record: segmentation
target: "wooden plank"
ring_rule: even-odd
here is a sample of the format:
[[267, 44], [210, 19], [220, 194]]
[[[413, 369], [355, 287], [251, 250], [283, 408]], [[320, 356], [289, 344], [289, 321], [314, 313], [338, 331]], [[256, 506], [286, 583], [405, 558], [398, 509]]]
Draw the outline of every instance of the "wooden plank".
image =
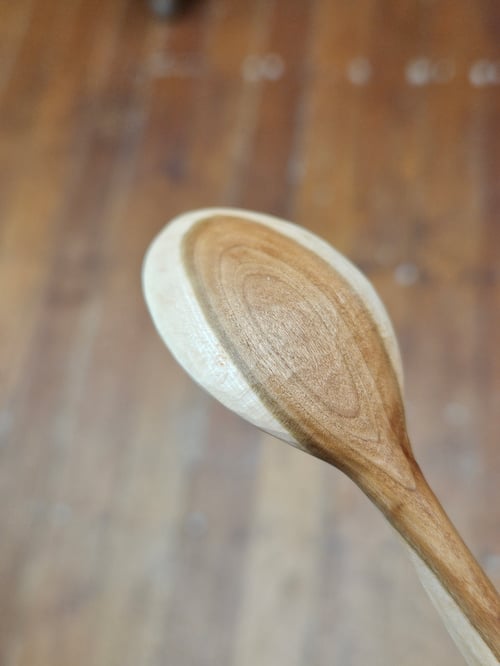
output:
[[[80, 96], [85, 100], [99, 78], [108, 70], [108, 63], [105, 57], [90, 67], [83, 46], [89, 44], [102, 54], [102, 43], [113, 44], [118, 6], [109, 5], [109, 22], [100, 23], [96, 30], [91, 22], [93, 8], [90, 2], [72, 23], [67, 22], [65, 35], [57, 64], [52, 66], [58, 81], [57, 88], [45, 87], [36, 100], [28, 87], [27, 99], [22, 91], [15, 90], [6, 95], [1, 133], [4, 153], [3, 168], [7, 177], [0, 180], [7, 188], [0, 205], [4, 212], [0, 229], [0, 283], [4, 285], [3, 306], [8, 315], [1, 330], [3, 352], [0, 367], [3, 379], [0, 390], [3, 399], [13, 389], [27, 362], [28, 347], [44, 296], [44, 290], [61, 228], [65, 228], [75, 191], [79, 190], [87, 158], [92, 119], [92, 105], [77, 103]], [[27, 64], [20, 60], [15, 77], [16, 81], [32, 77], [24, 72], [34, 66], [29, 59]], [[11, 98], [16, 100], [19, 112], [9, 111], [9, 104], [15, 108]], [[43, 22], [39, 26], [35, 20], [36, 31], [48, 29]], [[70, 26], [77, 33], [72, 43]], [[31, 58], [34, 46], [27, 49]], [[63, 32], [56, 23], [54, 30]], [[14, 127], [9, 119], [16, 118]]]
[[314, 604], [316, 595], [321, 584], [318, 565], [321, 555], [323, 519], [322, 464], [298, 451], [265, 435], [262, 443], [263, 453], [260, 463], [259, 483], [256, 489], [256, 504], [251, 526], [251, 537], [244, 570], [244, 591], [232, 663], [236, 666], [248, 666], [257, 662], [265, 666], [284, 663], [298, 665], [305, 663], [310, 642], [315, 633], [314, 622]]

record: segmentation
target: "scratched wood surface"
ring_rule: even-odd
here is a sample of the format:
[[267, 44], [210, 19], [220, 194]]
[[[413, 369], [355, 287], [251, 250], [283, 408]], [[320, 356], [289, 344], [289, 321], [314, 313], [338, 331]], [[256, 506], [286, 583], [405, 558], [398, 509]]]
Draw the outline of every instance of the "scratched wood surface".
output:
[[289, 217], [329, 240], [368, 273], [386, 303], [402, 345], [409, 428], [418, 460], [456, 525], [497, 586], [500, 582], [499, 419], [500, 389], [500, 7], [495, 2], [336, 0], [204, 0], [172, 24], [154, 21], [141, 0], [0, 0], [0, 665], [5, 666], [191, 666], [456, 665], [460, 659], [391, 530], [354, 485], [335, 470], [253, 430], [203, 394], [174, 363], [158, 339], [144, 307], [140, 287], [140, 267], [147, 244], [168, 219], [185, 209], [218, 204], [242, 206]]

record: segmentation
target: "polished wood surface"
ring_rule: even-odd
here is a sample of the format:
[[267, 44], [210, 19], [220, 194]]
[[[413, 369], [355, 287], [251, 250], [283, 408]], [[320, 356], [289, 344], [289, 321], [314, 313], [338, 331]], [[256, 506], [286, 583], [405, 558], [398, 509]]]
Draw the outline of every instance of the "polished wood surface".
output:
[[403, 382], [398, 343], [384, 307], [368, 280], [342, 255], [304, 228], [272, 216], [234, 208], [212, 208], [188, 212], [167, 223], [148, 250], [143, 270], [143, 293], [156, 328], [172, 354], [197, 383], [228, 408], [270, 434], [342, 470], [369, 497], [405, 541], [423, 583], [469, 666], [497, 666], [500, 658], [500, 596], [451, 523], [415, 461], [407, 432], [402, 394]]
[[386, 303], [402, 346], [410, 436], [422, 468], [468, 544], [498, 587], [500, 580], [498, 415], [500, 411], [500, 223], [500, 10], [494, 2], [267, 1], [201, 2], [172, 24], [155, 21], [140, 0], [19, 0], [0, 4], [0, 404], [0, 663], [10, 666], [145, 664], [264, 666], [299, 664], [454, 665], [460, 657], [429, 603], [390, 528], [347, 478], [300, 452], [264, 437], [206, 397], [171, 359], [152, 328], [141, 297], [140, 268], [146, 246], [167, 220], [183, 210], [210, 205], [237, 205], [285, 216], [322, 235], [366, 271]]

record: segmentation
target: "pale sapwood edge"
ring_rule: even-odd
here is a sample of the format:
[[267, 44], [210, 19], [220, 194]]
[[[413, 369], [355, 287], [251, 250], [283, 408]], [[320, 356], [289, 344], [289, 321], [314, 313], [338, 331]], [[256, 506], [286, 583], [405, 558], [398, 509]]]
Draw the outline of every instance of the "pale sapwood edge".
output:
[[[326, 243], [302, 228], [266, 215], [231, 209], [206, 209], [185, 214], [177, 218], [162, 231], [153, 243], [146, 257], [143, 274], [145, 296], [158, 332], [179, 362], [198, 383], [227, 407], [264, 430], [300, 448], [304, 448], [270, 412], [233, 362], [207, 321], [186, 272], [182, 254], [182, 241], [192, 227], [204, 219], [227, 216], [255, 222], [267, 226], [317, 254], [346, 279], [361, 298], [374, 321], [400, 385], [403, 381], [399, 351], [391, 323], [380, 300], [368, 280], [344, 257]], [[453, 600], [451, 604], [443, 602], [439, 606], [445, 615], [450, 632], [467, 659], [473, 654], [491, 654], [490, 650]], [[452, 599], [433, 573], [427, 573], [437, 581], [433, 586], [425, 585], [432, 599]], [[496, 660], [469, 663], [497, 664]]]
[[413, 549], [403, 540], [421, 583], [438, 612], [447, 630], [462, 654], [468, 666], [496, 666], [500, 663], [482, 638], [461, 610], [455, 601], [441, 583], [438, 578]]

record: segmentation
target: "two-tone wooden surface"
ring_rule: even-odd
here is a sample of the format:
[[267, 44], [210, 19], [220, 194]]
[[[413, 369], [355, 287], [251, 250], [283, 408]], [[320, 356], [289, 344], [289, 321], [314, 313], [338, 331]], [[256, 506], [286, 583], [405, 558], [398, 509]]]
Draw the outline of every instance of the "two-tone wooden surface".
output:
[[0, 5], [0, 658], [1, 666], [208, 666], [453, 665], [461, 659], [424, 593], [396, 537], [377, 512], [347, 478], [306, 455], [258, 433], [203, 394], [167, 354], [150, 323], [140, 291], [140, 266], [147, 245], [166, 220], [186, 209], [212, 205], [245, 206], [290, 218], [323, 236], [367, 272], [389, 309], [403, 350], [409, 429], [417, 459], [462, 535], [498, 587], [500, 580], [500, 353], [500, 9], [494, 2], [270, 1], [202, 1], [175, 24], [155, 23], [141, 0], [4, 0]]

